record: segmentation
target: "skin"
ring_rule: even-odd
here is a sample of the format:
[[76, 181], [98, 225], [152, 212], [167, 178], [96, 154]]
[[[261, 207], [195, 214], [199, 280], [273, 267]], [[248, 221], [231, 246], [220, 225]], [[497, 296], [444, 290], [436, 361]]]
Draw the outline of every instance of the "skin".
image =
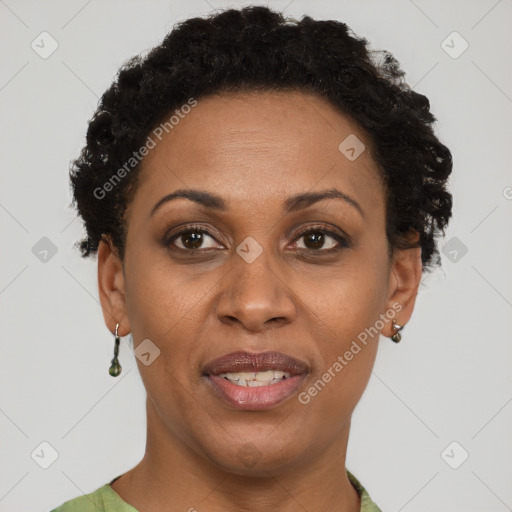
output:
[[[422, 272], [421, 249], [395, 250], [389, 259], [385, 225], [385, 193], [367, 135], [325, 100], [306, 93], [267, 92], [217, 95], [199, 99], [196, 107], [150, 151], [142, 163], [140, 184], [125, 216], [128, 228], [125, 258], [122, 263], [110, 243], [101, 242], [98, 252], [98, 285], [105, 321], [112, 334], [118, 321], [120, 336], [132, 333], [135, 350], [144, 339], [151, 339], [161, 353], [148, 367], [136, 359], [147, 394], [147, 450], [141, 462], [118, 479], [111, 487], [127, 502], [142, 512], [197, 510], [219, 511], [335, 511], [357, 512], [361, 500], [344, 471], [351, 416], [369, 381], [380, 336], [369, 337], [367, 345], [307, 404], [300, 403], [296, 395], [273, 409], [262, 411], [236, 411], [214, 395], [201, 375], [201, 368], [212, 359], [234, 351], [280, 351], [307, 362], [310, 372], [298, 392], [307, 391], [350, 347], [359, 334], [399, 303], [401, 309], [394, 318], [401, 326], [408, 322], [412, 314]], [[182, 198], [165, 204], [151, 217], [151, 208], [165, 195], [182, 188], [203, 189], [223, 197], [230, 210], [218, 212]], [[293, 194], [336, 188], [355, 199], [365, 214], [341, 199], [326, 199], [296, 212], [284, 213], [283, 202]], [[299, 232], [322, 222], [344, 231], [353, 242], [330, 255], [324, 252], [341, 244], [326, 234], [323, 243], [315, 243]], [[174, 249], [165, 246], [165, 234], [185, 223], [199, 224], [211, 233], [195, 246], [186, 235], [174, 239]], [[350, 133], [365, 143], [367, 150], [351, 162], [337, 148]], [[251, 264], [238, 255], [235, 249], [250, 235], [264, 250]], [[394, 334], [389, 319], [380, 330], [384, 337]], [[247, 453], [252, 452], [254, 464], [247, 464]]]

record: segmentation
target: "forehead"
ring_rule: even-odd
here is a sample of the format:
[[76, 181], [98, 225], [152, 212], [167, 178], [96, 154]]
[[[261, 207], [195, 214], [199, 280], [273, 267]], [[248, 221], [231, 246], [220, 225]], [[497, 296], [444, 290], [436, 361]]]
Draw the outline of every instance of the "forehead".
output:
[[143, 160], [138, 190], [133, 201], [133, 207], [149, 213], [154, 203], [164, 195], [178, 189], [197, 188], [211, 191], [227, 199], [229, 205], [255, 205], [267, 207], [276, 202], [282, 203], [286, 197], [302, 192], [335, 187], [374, 206], [383, 201], [380, 174], [370, 154], [370, 142], [365, 133], [327, 101], [313, 94], [298, 92], [268, 91], [264, 92], [220, 94], [197, 100], [197, 105], [179, 116], [174, 116], [174, 123], [160, 130], [160, 140], [151, 134], [156, 143]]

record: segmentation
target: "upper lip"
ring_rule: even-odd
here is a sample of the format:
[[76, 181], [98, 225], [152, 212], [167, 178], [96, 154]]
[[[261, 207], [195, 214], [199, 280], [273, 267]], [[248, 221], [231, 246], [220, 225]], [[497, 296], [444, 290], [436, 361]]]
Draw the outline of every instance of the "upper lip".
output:
[[270, 370], [278, 370], [290, 373], [292, 375], [297, 375], [307, 373], [309, 369], [308, 365], [302, 361], [286, 354], [272, 351], [259, 353], [251, 353], [243, 351], [238, 351], [227, 354], [211, 361], [206, 364], [203, 370], [203, 374], [208, 375], [218, 375], [223, 373], [236, 372], [254, 372]]

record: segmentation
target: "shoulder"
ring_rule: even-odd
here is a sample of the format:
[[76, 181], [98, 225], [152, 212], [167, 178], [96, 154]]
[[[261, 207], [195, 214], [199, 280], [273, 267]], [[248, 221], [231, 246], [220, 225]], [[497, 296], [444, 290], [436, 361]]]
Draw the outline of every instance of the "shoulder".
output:
[[103, 486], [88, 494], [80, 496], [65, 502], [50, 512], [101, 512], [105, 511], [104, 496], [107, 490], [108, 484]]
[[65, 502], [50, 512], [138, 512], [133, 507], [124, 502], [118, 494], [111, 488], [109, 484], [106, 484], [91, 493], [74, 498]]

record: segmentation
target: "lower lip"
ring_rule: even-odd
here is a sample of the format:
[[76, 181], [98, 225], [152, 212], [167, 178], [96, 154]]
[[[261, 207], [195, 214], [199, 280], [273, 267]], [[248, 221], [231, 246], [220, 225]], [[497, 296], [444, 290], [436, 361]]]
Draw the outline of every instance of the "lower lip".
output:
[[283, 380], [278, 383], [264, 386], [253, 387], [239, 386], [222, 377], [211, 375], [206, 377], [213, 387], [214, 391], [224, 399], [231, 405], [238, 409], [245, 410], [262, 410], [272, 408], [280, 404], [294, 395], [306, 377], [306, 374], [301, 374]]

